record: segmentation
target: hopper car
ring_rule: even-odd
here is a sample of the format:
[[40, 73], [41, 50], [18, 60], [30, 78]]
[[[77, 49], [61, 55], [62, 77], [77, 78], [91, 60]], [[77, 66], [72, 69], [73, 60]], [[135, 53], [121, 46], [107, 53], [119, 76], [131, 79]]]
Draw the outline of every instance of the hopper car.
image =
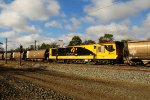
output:
[[149, 63], [150, 61], [150, 41], [130, 41], [132, 42], [128, 42], [124, 49], [127, 53], [126, 57], [125, 58], [125, 62], [129, 64], [129, 65], [144, 64], [144, 65]]
[[49, 51], [46, 49], [42, 49], [44, 50], [35, 50], [27, 51], [26, 56], [26, 58], [24, 59], [29, 60], [48, 60], [48, 55]]
[[0, 60], [4, 59], [4, 53], [2, 52], [0, 52]]
[[[12, 57], [14, 59], [20, 59], [20, 56], [21, 56], [22, 59], [23, 57], [23, 53], [17, 52], [13, 52]], [[20, 54], [21, 54], [22, 55], [20, 55]]]
[[[12, 59], [12, 54], [14, 53], [10, 52], [7, 52], [7, 59]], [[5, 60], [6, 58], [6, 54], [5, 52], [3, 57], [4, 57]]]

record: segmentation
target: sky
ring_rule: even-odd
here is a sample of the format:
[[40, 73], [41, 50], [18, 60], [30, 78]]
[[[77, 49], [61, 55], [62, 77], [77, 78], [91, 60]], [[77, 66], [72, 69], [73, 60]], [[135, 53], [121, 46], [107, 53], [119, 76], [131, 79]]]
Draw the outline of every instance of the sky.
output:
[[98, 42], [99, 37], [105, 34], [113, 34], [116, 41], [124, 39], [141, 40], [147, 40], [150, 36], [150, 0], [0, 0], [0, 41], [4, 44], [1, 46], [5, 47], [5, 38], [8, 38], [8, 49], [14, 49], [21, 44], [25, 47], [32, 45], [34, 45], [34, 41], [36, 40], [38, 45], [42, 44], [43, 42], [49, 44], [55, 42], [59, 45], [67, 45], [74, 35], [80, 36], [83, 41], [90, 39]]

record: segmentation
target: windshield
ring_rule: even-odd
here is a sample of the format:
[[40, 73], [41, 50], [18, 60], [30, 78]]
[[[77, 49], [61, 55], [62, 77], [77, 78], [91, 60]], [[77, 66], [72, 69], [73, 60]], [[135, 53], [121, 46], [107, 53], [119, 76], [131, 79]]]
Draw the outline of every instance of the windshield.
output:
[[113, 45], [105, 45], [105, 49], [110, 52], [113, 52], [115, 49], [114, 50]]

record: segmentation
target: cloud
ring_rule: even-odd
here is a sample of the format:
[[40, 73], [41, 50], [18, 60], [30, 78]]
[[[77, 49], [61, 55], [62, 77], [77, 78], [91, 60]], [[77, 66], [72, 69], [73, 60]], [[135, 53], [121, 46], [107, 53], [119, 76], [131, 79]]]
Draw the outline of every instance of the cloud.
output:
[[14, 27], [12, 28], [23, 26], [21, 25], [26, 25], [26, 22], [24, 18], [17, 13], [16, 12], [8, 11], [2, 11], [2, 13], [0, 15], [0, 25], [4, 27]]
[[95, 22], [95, 19], [94, 18], [89, 16], [84, 16], [86, 17], [81, 18], [81, 21], [85, 22], [88, 23], [86, 22], [93, 23]]
[[85, 37], [89, 39], [98, 40], [99, 37], [102, 36], [107, 33], [109, 34], [113, 34], [116, 41], [117, 40], [127, 39], [140, 40], [147, 40], [150, 36], [150, 23], [149, 25], [150, 21], [150, 13], [148, 14], [147, 15], [147, 16], [145, 20], [143, 20], [142, 24], [138, 26], [136, 25], [132, 26], [130, 20], [126, 19], [122, 21], [119, 23], [112, 23], [104, 25], [100, 24], [101, 25], [96, 25], [92, 26], [92, 25], [86, 29], [86, 32]]
[[128, 31], [128, 27], [124, 25], [112, 23], [108, 25], [100, 25], [92, 26], [88, 28], [87, 29], [87, 33], [114, 33], [120, 31], [118, 32], [123, 32], [123, 33]]
[[[37, 45], [41, 45], [43, 43], [48, 43], [49, 44], [54, 42], [58, 44], [57, 45], [63, 46], [67, 46], [71, 40], [73, 36], [77, 35], [81, 37], [81, 39], [84, 39], [83, 36], [84, 38], [84, 35], [80, 33], [69, 33], [55, 38], [46, 37], [42, 35], [34, 34], [27, 35], [21, 36], [16, 37], [16, 40], [14, 41], [16, 44], [16, 48], [18, 45], [17, 43], [21, 43], [24, 47], [29, 47], [30, 45], [34, 45], [34, 41], [36, 40], [37, 41]], [[58, 40], [63, 40], [61, 42]]]
[[62, 28], [62, 26], [59, 22], [55, 21], [50, 21], [52, 22], [47, 22], [45, 25], [45, 27], [51, 27]]
[[4, 7], [5, 4], [3, 0], [0, 0], [0, 9]]
[[35, 27], [34, 25], [30, 26], [28, 25], [25, 18], [17, 13], [12, 11], [3, 11], [0, 15], [0, 27], [4, 28], [8, 28], [18, 32], [27, 32], [32, 33], [41, 32], [41, 30], [36, 28]]
[[16, 40], [18, 43], [23, 43], [23, 44], [27, 43], [34, 42], [34, 40], [38, 39], [40, 36], [37, 34], [29, 34], [31, 35], [26, 35], [18, 37]]
[[[66, 46], [70, 44], [68, 43], [72, 40], [73, 36], [78, 36], [82, 39], [85, 39], [83, 38], [84, 36], [84, 35], [80, 33], [70, 33], [63, 35], [55, 39], [57, 41], [55, 41], [58, 45], [63, 46], [61, 45]], [[59, 42], [59, 40], [62, 40], [62, 42]]]
[[[108, 24], [91, 25], [91, 26], [87, 28], [85, 33], [69, 33], [55, 38], [51, 38], [43, 36], [44, 35], [33, 34], [21, 36], [15, 37], [16, 38], [15, 40], [16, 42], [14, 43], [22, 43], [24, 47], [27, 47], [31, 45], [31, 44], [34, 45], [34, 40], [35, 40], [39, 41], [36, 43], [39, 45], [43, 43], [43, 42], [48, 43], [56, 42], [57, 44], [62, 46], [63, 45], [68, 45], [71, 40], [73, 36], [78, 35], [83, 41], [86, 40], [91, 39], [97, 42], [98, 42], [99, 37], [104, 35], [105, 33], [112, 34], [114, 35], [115, 40], [129, 39], [138, 40], [144, 40], [150, 37], [150, 30], [148, 22], [150, 22], [150, 14], [148, 14], [145, 20], [144, 20], [142, 25], [138, 26], [134, 26], [130, 25], [131, 23], [129, 19], [126, 19], [122, 21], [119, 23], [113, 23], [115, 22]], [[64, 40], [61, 42], [57, 41], [59, 40]], [[16, 34], [18, 33], [13, 33]], [[81, 20], [80, 18], [79, 20]], [[18, 46], [17, 44], [16, 46]]]
[[31, 0], [33, 1], [29, 0], [16, 0], [10, 4], [7, 8], [7, 9], [12, 10], [13, 10], [26, 17], [32, 20], [46, 20], [50, 17], [56, 16], [60, 14], [59, 13], [60, 8], [59, 3], [55, 0]]
[[150, 27], [150, 12], [147, 16], [146, 20], [143, 22], [143, 25], [147, 27]]
[[130, 27], [124, 24], [120, 24], [112, 23], [111, 24], [105, 25], [99, 25], [91, 26], [86, 29], [86, 34], [87, 32], [86, 36], [90, 39], [91, 38], [94, 40], [98, 40], [99, 37], [104, 35], [105, 34], [113, 34], [115, 39], [115, 40], [119, 40], [123, 39], [128, 38], [128, 35], [131, 35], [129, 28]]
[[78, 19], [74, 17], [70, 19], [71, 23], [72, 24], [68, 24], [64, 27], [68, 30], [75, 30], [80, 28], [81, 23], [80, 19]]
[[148, 16], [146, 18], [141, 25], [137, 26], [136, 25], [132, 27], [132, 30], [134, 34], [138, 34], [137, 38], [140, 38], [144, 40], [150, 37], [150, 27], [149, 29], [150, 25], [150, 13], [146, 15]]
[[[95, 19], [93, 17], [89, 16], [85, 16], [80, 18], [73, 17], [69, 20], [70, 22], [70, 23], [65, 25], [65, 29], [72, 31], [75, 30], [80, 29], [82, 27], [82, 23], [94, 23], [95, 21]], [[67, 22], [66, 20], [65, 23]]]
[[92, 4], [89, 5], [84, 8], [84, 10], [87, 14], [88, 15], [93, 16], [100, 19], [101, 20], [105, 21], [109, 21], [117, 19], [122, 19], [127, 18], [131, 16], [133, 16], [140, 12], [149, 8], [150, 8], [150, 4], [149, 0], [131, 0], [127, 2], [121, 2], [113, 4], [113, 1], [115, 0], [91, 0]]
[[12, 37], [10, 38], [15, 37], [19, 35], [17, 32], [11, 31], [7, 31], [9, 32], [0, 32], [0, 37], [5, 37], [9, 38]]
[[12, 29], [12, 30], [20, 33], [22, 32], [33, 33], [37, 33], [42, 32], [42, 30], [37, 28], [34, 24], [33, 26], [31, 22], [29, 25], [30, 20], [34, 20], [41, 21], [46, 20], [51, 17], [59, 15], [60, 11], [60, 7], [59, 3], [55, 0], [22, 0], [15, 0], [8, 4], [3, 3], [1, 0], [2, 4], [0, 4], [1, 11], [0, 14], [0, 26], [1, 28]]

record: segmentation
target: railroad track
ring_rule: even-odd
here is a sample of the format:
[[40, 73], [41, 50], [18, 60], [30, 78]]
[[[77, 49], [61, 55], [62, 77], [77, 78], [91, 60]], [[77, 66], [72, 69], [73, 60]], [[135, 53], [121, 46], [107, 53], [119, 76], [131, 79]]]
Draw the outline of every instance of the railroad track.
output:
[[[124, 64], [118, 65], [120, 64], [112, 65], [99, 65], [83, 64], [67, 64], [52, 62], [53, 63], [48, 62], [36, 61], [22, 61], [22, 65], [26, 67], [27, 66], [31, 67], [35, 67], [38, 66], [36, 67], [45, 66], [51, 66], [49, 65], [54, 66], [65, 66], [63, 67], [70, 66], [75, 66], [83, 68], [98, 68], [105, 69], [120, 70], [131, 71], [135, 71], [139, 72], [137, 71], [144, 72], [150, 72], [150, 68], [149, 65], [145, 66], [131, 66]], [[18, 65], [20, 64], [19, 61], [13, 60], [8, 60], [8, 64]], [[5, 60], [0, 60], [2, 65], [3, 64], [5, 63]]]

